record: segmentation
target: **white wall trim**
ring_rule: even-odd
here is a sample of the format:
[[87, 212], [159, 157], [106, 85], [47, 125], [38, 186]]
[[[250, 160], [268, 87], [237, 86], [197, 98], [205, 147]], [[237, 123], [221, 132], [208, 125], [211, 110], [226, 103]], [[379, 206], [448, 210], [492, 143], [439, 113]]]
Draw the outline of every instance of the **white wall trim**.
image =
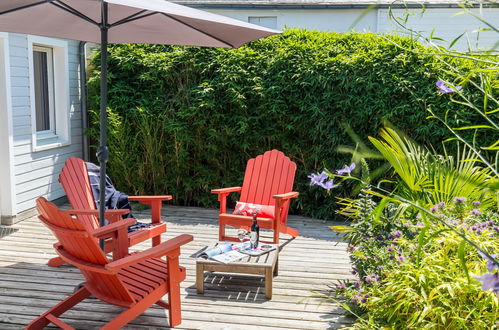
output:
[[10, 218], [16, 216], [17, 212], [15, 197], [16, 195], [15, 190], [13, 136], [12, 106], [11, 85], [9, 41], [9, 34], [0, 31], [0, 84], [3, 88], [0, 87], [0, 175], [0, 216], [3, 218]]
[[[44, 37], [28, 35], [28, 60], [29, 72], [30, 94], [31, 122], [32, 128], [32, 151], [35, 152], [65, 146], [71, 143], [70, 103], [69, 76], [68, 41], [59, 39]], [[36, 112], [34, 82], [33, 53], [33, 45], [40, 45], [49, 47], [53, 49], [54, 75], [54, 91], [55, 95], [54, 100], [55, 114], [56, 132], [54, 138], [49, 140], [49, 144], [40, 142], [36, 129]]]

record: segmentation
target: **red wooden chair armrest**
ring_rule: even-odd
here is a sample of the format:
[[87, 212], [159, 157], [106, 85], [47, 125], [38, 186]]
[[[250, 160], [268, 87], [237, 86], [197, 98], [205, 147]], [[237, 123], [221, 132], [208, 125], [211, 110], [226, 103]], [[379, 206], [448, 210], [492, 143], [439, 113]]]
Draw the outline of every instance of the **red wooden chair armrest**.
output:
[[242, 188], [243, 187], [229, 187], [227, 188], [215, 189], [211, 190], [211, 193], [216, 194], [218, 194], [218, 200], [220, 203], [220, 214], [225, 213], [226, 213], [226, 200], [228, 195], [232, 192], [241, 192]]
[[193, 240], [193, 235], [183, 234], [160, 244], [147, 250], [127, 256], [121, 259], [117, 260], [105, 265], [105, 268], [112, 271], [116, 271], [120, 269], [131, 265], [136, 264], [144, 260], [160, 257], [164, 256], [173, 251], [180, 248], [183, 245]]
[[299, 192], [290, 192], [282, 194], [278, 194], [271, 196], [276, 200], [274, 213], [275, 215], [276, 221], [280, 221], [281, 217], [281, 208], [284, 207], [285, 203], [290, 201], [291, 198], [295, 198], [299, 196]]
[[289, 200], [287, 199], [295, 198], [299, 196], [299, 193], [297, 192], [291, 192], [287, 193], [274, 195], [272, 197], [277, 200], [280, 201]]
[[159, 200], [164, 201], [172, 200], [174, 198], [170, 195], [159, 195], [157, 196], [128, 196], [129, 201], [146, 202]]
[[117, 231], [124, 228], [126, 233], [128, 237], [128, 234], [127, 227], [132, 225], [136, 223], [136, 219], [132, 218], [129, 218], [98, 228], [92, 231], [92, 235], [97, 238], [104, 238], [108, 237], [112, 235]]
[[[69, 209], [67, 210], [62, 210], [62, 212], [71, 215], [93, 215], [98, 216], [99, 214], [99, 210], [79, 209]], [[127, 214], [131, 211], [128, 209], [115, 209], [111, 210], [106, 210], [105, 213], [107, 215], [115, 215], [113, 214], [122, 215]]]
[[129, 201], [136, 201], [151, 206], [151, 222], [154, 224], [161, 224], [161, 214], [162, 202], [170, 200], [173, 198], [171, 195], [159, 195], [157, 196], [128, 196]]
[[[109, 219], [109, 222], [114, 223], [120, 220], [122, 220], [122, 215], [127, 214], [131, 211], [127, 209], [117, 209], [115, 210], [106, 210], [105, 212], [105, 216], [108, 221]], [[62, 210], [62, 212], [67, 214], [70, 215], [88, 215], [99, 216], [99, 210], [81, 209], [70, 209], [68, 210]]]
[[213, 189], [212, 188], [211, 193], [216, 194], [228, 194], [234, 192], [241, 192], [242, 188], [243, 187], [229, 187], [227, 188]]

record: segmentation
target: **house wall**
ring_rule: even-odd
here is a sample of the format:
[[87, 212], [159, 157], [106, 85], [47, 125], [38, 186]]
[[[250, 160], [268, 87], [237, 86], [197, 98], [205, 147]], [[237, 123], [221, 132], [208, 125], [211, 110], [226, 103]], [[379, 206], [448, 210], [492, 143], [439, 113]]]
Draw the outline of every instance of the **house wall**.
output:
[[[315, 9], [270, 9], [198, 7], [201, 9], [245, 21], [251, 16], [255, 17], [266, 17], [273, 16], [277, 17], [277, 29], [283, 29], [287, 26], [325, 31], [346, 32], [353, 28], [356, 31], [366, 31], [384, 33], [400, 30], [389, 17], [387, 9], [375, 9], [368, 11], [361, 9], [345, 9], [337, 8]], [[409, 9], [413, 14], [409, 20], [409, 26], [419, 31], [425, 31], [428, 36], [432, 29], [437, 30], [434, 35], [445, 39], [449, 42], [467, 30], [473, 46], [476, 46], [477, 33], [472, 32], [486, 26], [471, 15], [455, 15], [462, 10], [458, 8], [428, 8], [421, 16], [421, 9]], [[497, 39], [497, 32], [480, 32], [479, 46], [484, 48], [493, 46]], [[485, 8], [481, 12], [486, 20], [491, 23], [499, 22], [499, 8]], [[454, 46], [455, 49], [466, 50], [468, 44], [464, 38]], [[402, 16], [405, 12], [400, 9], [393, 10], [396, 16]], [[481, 13], [477, 9], [475, 13]]]
[[[429, 35], [434, 28], [434, 36], [444, 39], [448, 44], [435, 40], [435, 43], [446, 46], [461, 34], [466, 31], [466, 35], [459, 39], [459, 40], [452, 49], [467, 50], [469, 45], [472, 49], [493, 47], [499, 41], [497, 32], [489, 31], [474, 32], [487, 26], [471, 15], [465, 14], [455, 16], [462, 11], [461, 9], [443, 8], [431, 8], [425, 13], [421, 15], [420, 11], [415, 11], [408, 21], [408, 27], [416, 31], [424, 31], [424, 35]], [[389, 19], [389, 11], [381, 8], [378, 12], [378, 32], [385, 33], [398, 29], [393, 20]], [[496, 25], [499, 20], [499, 8], [488, 8], [481, 10], [473, 10], [474, 13], [481, 16], [485, 21]], [[401, 17], [405, 14], [403, 10], [397, 9], [392, 11], [395, 17]]]
[[[15, 198], [14, 209], [9, 220], [9, 214], [2, 214], [2, 222], [8, 224], [14, 222], [19, 214], [34, 207], [36, 198], [43, 196], [50, 200], [56, 199], [65, 195], [58, 181], [58, 176], [64, 163], [69, 156], [82, 157], [82, 136], [79, 85], [79, 68], [78, 41], [67, 41], [67, 61], [68, 73], [66, 77], [68, 85], [69, 101], [66, 108], [69, 113], [69, 133], [70, 137], [66, 143], [60, 146], [45, 148], [38, 148], [34, 145], [31, 103], [29, 59], [29, 37], [25, 35], [9, 33], [9, 48], [11, 99], [13, 169], [13, 190]], [[0, 161], [4, 165], [6, 160], [2, 159]], [[0, 112], [6, 111], [0, 108]], [[0, 198], [4, 198], [3, 194]]]
[[13, 155], [13, 136], [12, 117], [11, 104], [10, 73], [9, 39], [7, 33], [0, 33], [0, 220], [15, 213], [15, 203]]

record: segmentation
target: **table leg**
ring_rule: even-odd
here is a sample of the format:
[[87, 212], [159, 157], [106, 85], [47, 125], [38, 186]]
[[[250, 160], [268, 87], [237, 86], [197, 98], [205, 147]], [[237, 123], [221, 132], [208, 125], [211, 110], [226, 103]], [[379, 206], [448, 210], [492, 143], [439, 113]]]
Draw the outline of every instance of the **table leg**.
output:
[[199, 294], [203, 294], [204, 292], [204, 267], [202, 264], [198, 263], [196, 263], [196, 283], [197, 293]]
[[276, 263], [274, 267], [273, 276], [278, 276], [278, 268], [279, 264], [279, 260], [277, 257]]
[[265, 294], [266, 298], [271, 299], [272, 297], [273, 277], [273, 269], [270, 267], [265, 269]]

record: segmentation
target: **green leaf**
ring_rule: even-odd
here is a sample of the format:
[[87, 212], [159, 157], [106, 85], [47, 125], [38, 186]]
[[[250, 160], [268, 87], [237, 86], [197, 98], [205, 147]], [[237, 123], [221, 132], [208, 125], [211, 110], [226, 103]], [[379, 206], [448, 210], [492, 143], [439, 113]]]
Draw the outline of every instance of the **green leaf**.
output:
[[454, 44], [466, 34], [466, 32], [464, 32], [461, 34], [453, 40], [450, 44], [448, 48], [452, 48]]
[[471, 283], [468, 267], [467, 268], [465, 257], [465, 248], [466, 244], [467, 244], [465, 240], [462, 240], [458, 248], [458, 256], [461, 263], [461, 265], [469, 283]]
[[350, 226], [329, 226], [329, 228], [337, 232], [342, 233], [346, 233], [355, 232], [355, 228]]
[[478, 129], [493, 129], [493, 127], [488, 125], [471, 125], [473, 126], [468, 126], [456, 128], [453, 129], [455, 130], [461, 130]]
[[416, 257], [417, 255], [416, 261], [416, 265], [419, 267], [420, 264], [423, 246], [425, 245], [425, 236], [428, 229], [428, 227], [426, 226], [422, 228], [418, 236], [418, 245], [416, 251]]

